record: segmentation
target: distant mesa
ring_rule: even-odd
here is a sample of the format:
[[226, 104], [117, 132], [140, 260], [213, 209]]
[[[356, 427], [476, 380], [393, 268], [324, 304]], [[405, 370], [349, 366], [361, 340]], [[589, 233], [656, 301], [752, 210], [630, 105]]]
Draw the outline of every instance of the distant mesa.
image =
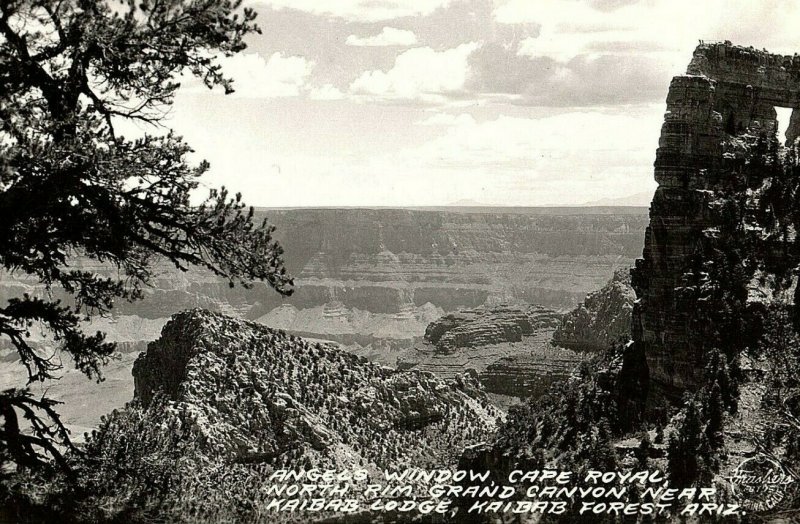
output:
[[446, 204], [446, 206], [451, 207], [491, 207], [490, 205], [477, 201], [473, 199], [460, 199]]
[[524, 336], [529, 336], [539, 329], [553, 327], [558, 324], [559, 314], [544, 307], [534, 306], [512, 306], [502, 305], [497, 307], [469, 309], [446, 315], [429, 325], [425, 333], [425, 341], [435, 347], [441, 353], [451, 353], [458, 348], [475, 347], [504, 342], [521, 342]]
[[648, 207], [653, 197], [653, 191], [646, 191], [625, 196], [605, 198], [586, 202], [580, 205], [586, 207], [623, 206], [627, 207], [631, 206], [636, 207]]

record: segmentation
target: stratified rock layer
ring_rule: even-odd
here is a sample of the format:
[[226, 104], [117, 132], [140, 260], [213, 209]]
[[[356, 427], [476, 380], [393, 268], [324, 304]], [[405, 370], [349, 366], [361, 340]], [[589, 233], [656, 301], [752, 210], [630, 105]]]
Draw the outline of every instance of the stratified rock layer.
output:
[[539, 306], [499, 306], [491, 308], [479, 308], [463, 310], [444, 316], [430, 324], [425, 331], [425, 341], [433, 345], [442, 353], [454, 352], [456, 348], [475, 347], [507, 342], [520, 342], [524, 336], [532, 335], [535, 331], [554, 327], [559, 322], [560, 316], [555, 312]]
[[[426, 325], [440, 315], [460, 309], [505, 303], [536, 304], [568, 311], [588, 293], [600, 287], [614, 269], [629, 267], [641, 252], [641, 238], [648, 219], [644, 208], [567, 208], [462, 210], [452, 207], [445, 210], [419, 209], [329, 209], [257, 210], [258, 219], [265, 217], [277, 227], [276, 236], [284, 246], [286, 267], [296, 280], [296, 292], [286, 299], [259, 281], [250, 289], [230, 288], [225, 280], [198, 269], [183, 274], [168, 263], [156, 264], [152, 286], [144, 288], [145, 300], [130, 303], [119, 300], [112, 314], [165, 322], [174, 312], [198, 307], [260, 322], [301, 336], [335, 341], [343, 344], [398, 349], [420, 342]], [[0, 270], [0, 304], [26, 293], [32, 296], [47, 296], [47, 291], [33, 279]], [[116, 269], [80, 257], [70, 263], [73, 268], [115, 277]], [[109, 340], [133, 342], [127, 334], [111, 332]], [[153, 333], [148, 331], [139, 341], [151, 342]], [[66, 295], [55, 290], [55, 298], [69, 300]], [[97, 327], [87, 326], [92, 334]]]
[[[557, 309], [572, 307], [590, 291], [599, 288], [612, 270], [630, 265], [641, 249], [641, 235], [647, 221], [642, 209], [611, 208], [607, 209], [491, 210], [482, 211], [386, 209], [338, 210], [280, 210], [265, 212], [278, 229], [276, 233], [284, 243], [287, 266], [297, 278], [298, 292], [286, 302], [300, 310], [331, 302], [339, 302], [346, 308], [394, 315], [409, 306], [422, 306], [429, 302], [447, 312], [484, 305], [507, 303], [534, 303]], [[262, 315], [280, 304], [280, 297], [262, 297]]]
[[431, 323], [426, 330], [424, 343], [398, 357], [397, 364], [399, 369], [413, 369], [431, 372], [440, 377], [449, 379], [472, 369], [488, 392], [509, 396], [528, 398], [542, 394], [553, 381], [566, 378], [585, 357], [573, 351], [551, 346], [551, 336], [561, 317], [556, 312], [540, 306], [504, 306], [467, 309], [446, 315]]
[[[685, 75], [675, 77], [671, 82], [655, 166], [655, 178], [659, 185], [652, 202], [643, 255], [632, 272], [632, 283], [639, 299], [633, 311], [633, 336], [636, 350], [646, 357], [652, 396], [677, 399], [683, 391], [695, 389], [701, 381], [703, 372], [703, 351], [699, 341], [689, 333], [696, 307], [690, 301], [682, 300], [680, 291], [684, 275], [697, 264], [709, 260], [704, 241], [718, 235], [720, 227], [736, 227], [740, 219], [721, 213], [724, 202], [759, 185], [758, 173], [748, 172], [749, 155], [760, 137], [774, 137], [777, 129], [775, 106], [796, 108], [800, 99], [800, 57], [775, 55], [734, 45], [727, 43], [699, 44]], [[795, 110], [787, 136], [790, 141], [797, 136], [798, 118]], [[768, 253], [750, 252], [750, 256], [765, 259]]]

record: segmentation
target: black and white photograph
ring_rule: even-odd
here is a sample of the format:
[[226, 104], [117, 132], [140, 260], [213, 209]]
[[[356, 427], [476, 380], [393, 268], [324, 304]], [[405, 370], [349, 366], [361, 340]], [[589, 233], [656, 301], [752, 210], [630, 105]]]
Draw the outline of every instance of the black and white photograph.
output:
[[164, 523], [499, 524], [799, 523], [800, 510], [800, 2], [784, 0], [0, 0], [0, 523], [160, 524]]

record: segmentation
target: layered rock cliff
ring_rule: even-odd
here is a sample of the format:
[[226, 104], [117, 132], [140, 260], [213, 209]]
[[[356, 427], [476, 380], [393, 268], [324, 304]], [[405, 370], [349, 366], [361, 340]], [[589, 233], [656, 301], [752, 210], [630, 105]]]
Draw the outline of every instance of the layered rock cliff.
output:
[[[630, 264], [641, 251], [641, 236], [646, 220], [644, 210], [635, 208], [603, 209], [580, 209], [506, 210], [502, 209], [464, 212], [429, 210], [279, 210], [267, 212], [286, 248], [286, 264], [298, 279], [298, 292], [287, 302], [300, 309], [338, 300], [344, 307], [379, 313], [397, 314], [406, 305], [420, 306], [429, 303], [448, 312], [463, 308], [512, 302], [539, 304], [558, 309], [572, 307], [588, 292], [598, 288], [613, 270]], [[279, 296], [272, 301], [264, 301], [263, 308], [278, 307]]]
[[[591, 293], [575, 309], [563, 315], [539, 306], [505, 306], [461, 310], [441, 317], [426, 327], [424, 344], [398, 357], [398, 363], [403, 368], [424, 369], [445, 377], [469, 368], [475, 369], [486, 390], [492, 393], [518, 397], [535, 397], [544, 393], [553, 382], [567, 378], [574, 368], [583, 361], [608, 350], [615, 344], [626, 345], [631, 333], [631, 316], [635, 295], [630, 283], [630, 269], [617, 270], [611, 279], [600, 289]], [[647, 369], [641, 366], [637, 370], [629, 369], [630, 373], [647, 375]]]
[[425, 331], [425, 341], [435, 347], [439, 352], [450, 353], [458, 348], [475, 347], [507, 342], [521, 342], [524, 336], [530, 336], [536, 331], [553, 328], [559, 321], [560, 316], [556, 312], [540, 306], [499, 306], [490, 308], [482, 308], [462, 310], [442, 317], [430, 324]]
[[309, 308], [299, 309], [288, 303], [282, 305], [256, 319], [257, 322], [301, 336], [329, 340], [348, 346], [361, 346], [384, 347], [391, 351], [412, 345], [422, 341], [424, 331], [428, 324], [442, 315], [444, 311], [430, 303], [417, 307], [410, 304], [405, 305], [396, 313], [376, 313], [355, 308], [348, 308], [340, 301], [332, 301], [319, 306]]

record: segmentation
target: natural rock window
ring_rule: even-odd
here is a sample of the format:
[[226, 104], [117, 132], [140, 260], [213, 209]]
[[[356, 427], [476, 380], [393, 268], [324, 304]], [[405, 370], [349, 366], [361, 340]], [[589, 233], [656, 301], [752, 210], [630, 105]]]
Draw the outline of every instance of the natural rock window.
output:
[[791, 141], [788, 133], [793, 112], [793, 109], [789, 107], [782, 107], [778, 106], [775, 107], [776, 113], [776, 128], [778, 140], [782, 143], [786, 143], [788, 145]]
[[[740, 322], [745, 312], [759, 306], [747, 303], [747, 285], [754, 272], [763, 271], [776, 275], [776, 281], [787, 282], [798, 262], [793, 252], [795, 221], [793, 202], [800, 172], [797, 152], [781, 146], [782, 142], [792, 144], [800, 135], [800, 95], [800, 56], [777, 55], [728, 43], [700, 44], [685, 74], [673, 78], [667, 99], [667, 109], [655, 162], [655, 178], [659, 185], [652, 202], [643, 255], [632, 272], [632, 283], [638, 298], [633, 310], [631, 354], [644, 361], [648, 384], [648, 408], [653, 409], [665, 398], [679, 402], [684, 391], [693, 391], [704, 381], [709, 355], [718, 350], [728, 357], [727, 365], [736, 366], [736, 351], [754, 331]], [[800, 304], [800, 293], [795, 293], [794, 306]]]

